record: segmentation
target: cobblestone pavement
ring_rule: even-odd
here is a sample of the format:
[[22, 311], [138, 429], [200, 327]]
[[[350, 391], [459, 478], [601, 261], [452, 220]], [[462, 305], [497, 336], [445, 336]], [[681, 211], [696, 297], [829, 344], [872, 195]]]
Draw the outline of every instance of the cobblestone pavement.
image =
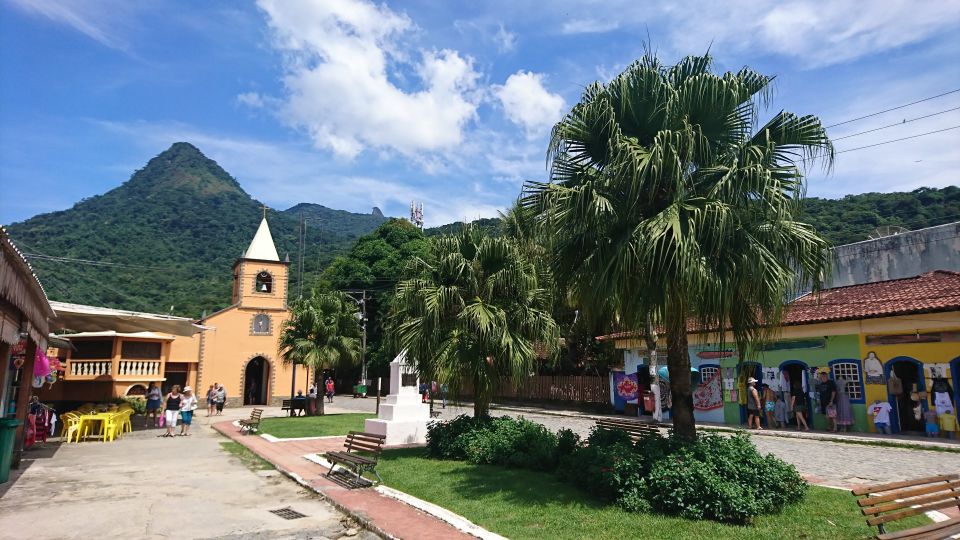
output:
[[[227, 440], [209, 427], [210, 420], [201, 415], [195, 418], [190, 437], [158, 438], [162, 430], [141, 428], [114, 443], [86, 442], [79, 444], [47, 443], [42, 449], [26, 451], [23, 465], [6, 484], [0, 485], [0, 538], [19, 539], [163, 538], [245, 540], [261, 540], [341, 538], [352, 526], [338, 510], [274, 470], [251, 471], [220, 447]], [[269, 512], [286, 506], [306, 515], [302, 518], [288, 521]], [[363, 529], [352, 531], [353, 537], [368, 540], [376, 537]], [[228, 411], [237, 416], [249, 416], [249, 409]]]
[[[960, 453], [883, 447], [827, 441], [765, 436], [752, 437], [754, 442], [762, 453], [771, 453], [796, 466], [801, 473], [816, 483], [839, 486], [866, 483], [889, 482], [939, 474], [960, 472]], [[491, 414], [495, 416], [523, 416], [528, 419], [542, 424], [555, 431], [565, 427], [585, 436], [595, 423], [593, 419], [492, 409]], [[330, 410], [347, 412], [366, 411], [372, 412], [375, 406], [375, 399], [338, 398]], [[472, 407], [449, 406], [442, 410], [441, 418], [452, 418], [459, 414], [472, 415]], [[435, 409], [441, 408], [439, 402], [435, 402]]]

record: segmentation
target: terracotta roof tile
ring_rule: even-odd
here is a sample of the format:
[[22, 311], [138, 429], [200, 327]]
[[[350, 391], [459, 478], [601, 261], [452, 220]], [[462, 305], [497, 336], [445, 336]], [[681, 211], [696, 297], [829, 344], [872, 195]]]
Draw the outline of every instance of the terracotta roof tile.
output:
[[[784, 326], [822, 323], [849, 320], [855, 320], [911, 314], [951, 311], [960, 311], [960, 272], [937, 270], [912, 277], [822, 290], [818, 293], [809, 293], [797, 299], [788, 306], [784, 318]], [[620, 339], [640, 336], [637, 331], [625, 331], [597, 337], [598, 340]], [[690, 332], [696, 331], [696, 326], [690, 326]]]

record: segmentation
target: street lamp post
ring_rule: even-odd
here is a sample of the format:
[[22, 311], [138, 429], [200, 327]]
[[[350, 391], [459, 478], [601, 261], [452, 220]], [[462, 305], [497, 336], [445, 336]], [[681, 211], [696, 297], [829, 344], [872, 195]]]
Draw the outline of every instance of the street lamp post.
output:
[[[358, 319], [361, 324], [362, 332], [361, 366], [361, 376], [362, 384], [367, 385], [367, 364], [365, 354], [366, 350], [367, 336], [366, 290], [360, 291], [346, 291], [346, 294], [352, 298], [361, 310], [357, 315]], [[359, 293], [361, 295], [359, 300], [354, 295]]]

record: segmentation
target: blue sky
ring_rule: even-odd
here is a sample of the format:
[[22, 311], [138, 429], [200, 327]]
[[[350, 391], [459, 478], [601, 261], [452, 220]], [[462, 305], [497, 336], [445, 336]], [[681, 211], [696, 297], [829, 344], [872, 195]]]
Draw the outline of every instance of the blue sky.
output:
[[[177, 141], [190, 141], [234, 175], [251, 195], [280, 210], [304, 201], [364, 213], [376, 204], [390, 215], [405, 215], [411, 198], [424, 202], [427, 225], [494, 215], [516, 197], [524, 180], [545, 178], [547, 132], [591, 81], [607, 81], [642, 54], [648, 38], [664, 62], [711, 49], [719, 69], [753, 68], [778, 77], [770, 114], [781, 109], [816, 115], [831, 124], [960, 88], [960, 2], [759, 0], [722, 2], [550, 1], [428, 2], [302, 1], [6, 0], [0, 8], [0, 224], [63, 208], [118, 186], [147, 161]], [[817, 168], [809, 172], [809, 194], [830, 197], [870, 191], [892, 191], [960, 184], [960, 129], [839, 155], [830, 175]], [[839, 151], [960, 125], [960, 109], [836, 142]], [[960, 91], [946, 96], [829, 130], [834, 138], [959, 107]]]

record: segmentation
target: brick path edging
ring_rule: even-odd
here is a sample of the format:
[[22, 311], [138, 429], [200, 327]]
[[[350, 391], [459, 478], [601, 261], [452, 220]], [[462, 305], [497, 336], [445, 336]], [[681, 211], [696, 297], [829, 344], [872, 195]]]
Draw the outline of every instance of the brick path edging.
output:
[[[211, 425], [216, 431], [271, 463], [281, 473], [318, 495], [337, 509], [357, 521], [359, 525], [385, 539], [407, 538], [476, 540], [474, 536], [459, 530], [452, 525], [401, 501], [387, 497], [372, 490], [357, 490], [345, 489], [324, 478], [321, 470], [313, 479], [303, 477], [313, 475], [309, 469], [318, 466], [304, 458], [303, 454], [342, 448], [343, 437], [321, 440], [312, 440], [289, 443], [272, 443], [258, 436], [240, 435], [234, 423], [227, 421]], [[303, 474], [293, 469], [301, 468]]]

